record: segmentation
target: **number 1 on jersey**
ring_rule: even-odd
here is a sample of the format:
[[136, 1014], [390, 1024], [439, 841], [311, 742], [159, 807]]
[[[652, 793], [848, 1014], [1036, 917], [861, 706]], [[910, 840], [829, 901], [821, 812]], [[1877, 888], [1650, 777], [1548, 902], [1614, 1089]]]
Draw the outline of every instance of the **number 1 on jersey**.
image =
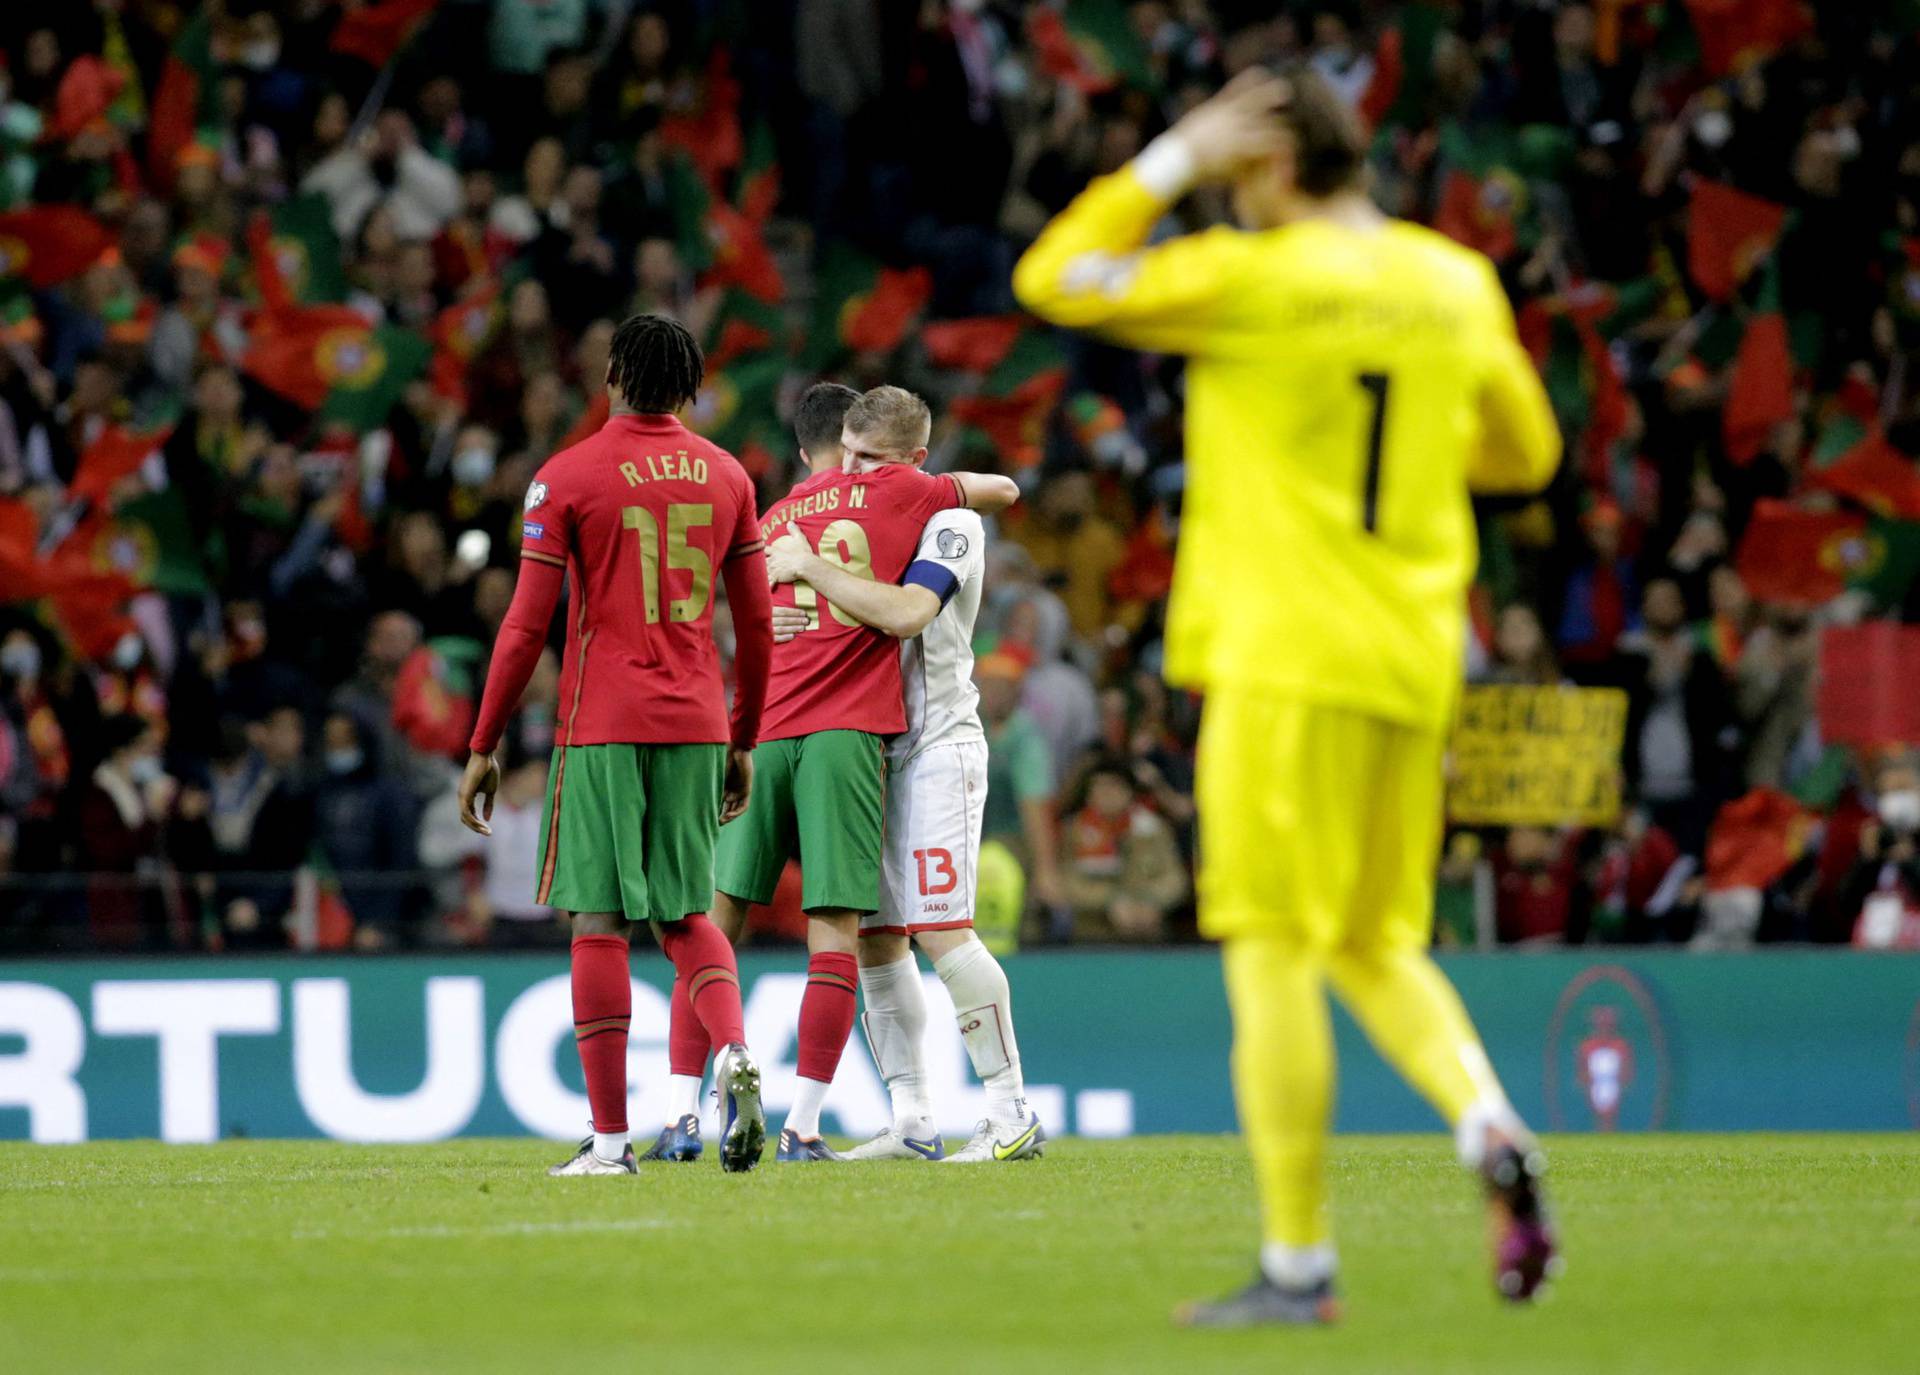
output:
[[1363, 492], [1362, 519], [1363, 529], [1369, 533], [1377, 532], [1379, 496], [1384, 429], [1391, 379], [1388, 374], [1380, 372], [1362, 372], [1356, 378], [1357, 384], [1370, 396], [1372, 404], [1366, 458]]

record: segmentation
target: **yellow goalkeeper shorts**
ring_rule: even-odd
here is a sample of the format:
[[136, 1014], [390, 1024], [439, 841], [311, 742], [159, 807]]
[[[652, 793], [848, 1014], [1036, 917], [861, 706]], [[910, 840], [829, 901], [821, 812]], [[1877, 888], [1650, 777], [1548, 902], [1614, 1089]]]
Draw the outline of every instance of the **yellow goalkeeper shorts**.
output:
[[1444, 736], [1362, 713], [1265, 693], [1228, 689], [1207, 694], [1197, 762], [1196, 796], [1200, 815], [1199, 917], [1201, 933], [1214, 940], [1276, 936], [1319, 951], [1428, 945], [1432, 930], [1434, 876], [1442, 827]]

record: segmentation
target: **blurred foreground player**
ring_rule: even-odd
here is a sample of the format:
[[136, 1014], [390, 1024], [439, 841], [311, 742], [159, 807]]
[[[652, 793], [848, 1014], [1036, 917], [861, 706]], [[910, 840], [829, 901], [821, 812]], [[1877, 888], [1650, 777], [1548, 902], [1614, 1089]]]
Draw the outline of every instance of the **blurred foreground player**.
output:
[[[1189, 114], [1125, 168], [1094, 183], [1044, 231], [1015, 270], [1015, 294], [1037, 315], [1144, 349], [1187, 355], [1187, 489], [1167, 635], [1167, 678], [1206, 694], [1196, 791], [1205, 839], [1199, 884], [1202, 932], [1220, 941], [1234, 1026], [1233, 1081], [1264, 1212], [1260, 1277], [1241, 1295], [1181, 1310], [1182, 1321], [1209, 1327], [1332, 1320], [1335, 1262], [1324, 1197], [1324, 1157], [1334, 1074], [1325, 986], [1330, 983], [1379, 1050], [1453, 1127], [1461, 1160], [1483, 1176], [1498, 1223], [1496, 1279], [1508, 1298], [1531, 1297], [1555, 1258], [1537, 1181], [1545, 1161], [1506, 1098], [1456, 994], [1428, 956], [1442, 806], [1442, 757], [1461, 672], [1466, 592], [1477, 557], [1468, 492], [1538, 490], [1559, 459], [1556, 425], [1490, 262], [1431, 231], [1382, 216], [1365, 194], [1362, 136], [1345, 106], [1315, 76], [1248, 72]], [[1220, 228], [1146, 247], [1149, 232], [1192, 185], [1228, 182], [1240, 229]]]
[[[627, 1118], [630, 922], [649, 921], [719, 1054], [715, 1078], [725, 1104], [724, 1169], [751, 1170], [765, 1144], [759, 1069], [745, 1047], [736, 961], [730, 943], [709, 920], [718, 829], [746, 809], [771, 652], [770, 599], [751, 481], [732, 456], [686, 430], [674, 416], [702, 384], [703, 360], [692, 335], [670, 318], [642, 314], [615, 331], [608, 368], [610, 419], [595, 435], [547, 460], [526, 494], [521, 568], [513, 602], [499, 632], [460, 790], [462, 821], [485, 835], [500, 774], [492, 753], [539, 657], [565, 574], [573, 588], [560, 689], [561, 711], [542, 828], [536, 900], [571, 913], [574, 1028], [593, 1117], [593, 1133], [554, 1175], [634, 1173]], [[730, 724], [712, 625], [715, 573], [724, 579], [737, 633], [736, 692]]]

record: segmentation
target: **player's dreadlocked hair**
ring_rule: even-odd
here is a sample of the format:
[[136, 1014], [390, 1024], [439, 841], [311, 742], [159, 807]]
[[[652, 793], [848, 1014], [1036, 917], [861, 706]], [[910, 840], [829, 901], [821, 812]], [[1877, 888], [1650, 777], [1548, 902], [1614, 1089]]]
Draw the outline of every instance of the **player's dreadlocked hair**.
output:
[[705, 373], [702, 352], [690, 332], [676, 320], [663, 315], [641, 314], [627, 318], [615, 330], [609, 350], [608, 381], [631, 409], [644, 414], [666, 414], [677, 410], [697, 395]]

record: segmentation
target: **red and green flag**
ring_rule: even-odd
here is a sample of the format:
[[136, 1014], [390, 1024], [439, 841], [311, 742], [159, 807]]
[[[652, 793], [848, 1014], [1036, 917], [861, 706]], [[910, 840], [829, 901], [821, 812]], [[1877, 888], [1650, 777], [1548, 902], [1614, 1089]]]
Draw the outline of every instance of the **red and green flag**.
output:
[[1019, 313], [930, 322], [923, 326], [920, 337], [930, 362], [942, 369], [981, 374], [991, 371], [1005, 358], [1033, 322]]
[[438, 313], [429, 329], [434, 352], [428, 372], [433, 388], [439, 395], [462, 400], [467, 396], [466, 375], [474, 359], [491, 339], [503, 315], [500, 297], [500, 284], [495, 278], [477, 282], [476, 288]]
[[1877, 431], [1870, 432], [1836, 461], [1816, 472], [1809, 480], [1809, 486], [1834, 493], [1857, 504], [1874, 515], [1898, 521], [1920, 521], [1920, 470]]
[[1787, 323], [1780, 309], [1779, 273], [1777, 263], [1767, 272], [1753, 316], [1749, 318], [1734, 359], [1727, 398], [1722, 414], [1724, 443], [1730, 459], [1739, 465], [1751, 462], [1765, 447], [1776, 426], [1795, 417], [1794, 366]]
[[1729, 301], [1751, 272], [1772, 253], [1788, 218], [1786, 207], [1718, 183], [1699, 179], [1692, 187], [1688, 215], [1688, 272], [1707, 297], [1720, 302]]
[[407, 386], [427, 369], [431, 349], [418, 332], [387, 326], [373, 326], [356, 311], [344, 306], [309, 306], [262, 314], [255, 325], [251, 346], [240, 362], [242, 369], [268, 389], [327, 420], [337, 420], [362, 433], [380, 426]]
[[1381, 31], [1373, 53], [1374, 71], [1357, 109], [1370, 129], [1418, 123], [1425, 111], [1432, 90], [1434, 57], [1439, 37], [1446, 27], [1447, 15], [1437, 4], [1414, 2], [1401, 7], [1391, 23]]
[[359, 3], [346, 0], [341, 17], [328, 44], [333, 52], [358, 58], [374, 68], [384, 68], [415, 35], [438, 6], [441, 0], [375, 0]]
[[706, 229], [712, 259], [701, 279], [704, 285], [736, 288], [765, 303], [778, 303], [785, 295], [784, 279], [764, 237], [763, 226], [726, 202], [712, 201], [706, 214]]
[[754, 477], [778, 469], [781, 454], [791, 451], [792, 441], [778, 415], [779, 391], [789, 363], [784, 353], [766, 352], [738, 359], [725, 369], [709, 369], [701, 390], [686, 417], [689, 427], [734, 455]]
[[730, 72], [730, 55], [724, 46], [715, 45], [701, 81], [695, 86], [693, 103], [672, 110], [658, 127], [663, 144], [687, 154], [711, 192], [723, 189], [727, 175], [742, 164], [746, 149], [739, 113], [740, 87]]
[[95, 506], [108, 506], [116, 487], [124, 480], [137, 474], [146, 460], [165, 444], [171, 432], [170, 428], [156, 431], [138, 431], [122, 425], [108, 425], [81, 453], [74, 477], [68, 488], [70, 500], [86, 500]]
[[1780, 500], [1764, 499], [1757, 503], [1738, 551], [1735, 565], [1756, 601], [1818, 606], [1851, 589], [1864, 593], [1878, 606], [1900, 606], [1920, 572], [1920, 523], [1834, 511], [1807, 511]]
[[1707, 71], [1717, 78], [1751, 66], [1813, 31], [1811, 8], [1799, 0], [1686, 0], [1686, 5]]
[[427, 754], [454, 757], [465, 754], [474, 718], [479, 672], [485, 651], [478, 642], [463, 636], [443, 636], [426, 641], [403, 661], [396, 675], [392, 703], [392, 726], [416, 749]]
[[984, 378], [978, 393], [953, 400], [948, 412], [963, 428], [963, 438], [968, 449], [987, 451], [1001, 468], [1024, 469], [1038, 464], [1044, 456], [1048, 428], [1062, 398], [1069, 374], [1064, 356], [1050, 334], [1030, 330]]
[[163, 192], [171, 192], [179, 154], [196, 141], [200, 128], [221, 126], [225, 121], [219, 101], [219, 66], [214, 55], [213, 19], [205, 8], [196, 8], [175, 36], [156, 87], [148, 122], [147, 175], [150, 183]]
[[746, 142], [737, 178], [735, 203], [746, 217], [755, 223], [764, 223], [771, 215], [778, 202], [781, 189], [781, 178], [775, 141], [770, 127], [764, 120], [756, 123]]
[[1125, 85], [1150, 91], [1157, 87], [1145, 45], [1133, 24], [1128, 6], [1119, 0], [1068, 0], [1064, 7], [1037, 5], [1028, 12], [1028, 36], [1047, 75], [1065, 82], [1086, 94], [1098, 94]]
[[1530, 207], [1526, 181], [1514, 165], [1513, 150], [1505, 137], [1488, 131], [1471, 132], [1455, 123], [1441, 131], [1441, 152], [1446, 165], [1432, 227], [1462, 244], [1486, 254], [1497, 263], [1510, 258], [1522, 243], [1523, 219]]
[[889, 268], [842, 242], [828, 247], [815, 274], [816, 290], [810, 335], [803, 351], [803, 364], [809, 371], [824, 372], [836, 361], [851, 353], [889, 353], [903, 341], [931, 297], [932, 275], [923, 267]]
[[1737, 888], [1765, 888], [1786, 873], [1805, 851], [1816, 818], [1791, 797], [1774, 789], [1760, 788], [1724, 806], [1716, 816], [1709, 835], [1705, 858], [1707, 888], [1714, 892]]
[[247, 242], [258, 294], [268, 310], [281, 310], [293, 305], [339, 302], [346, 297], [347, 283], [339, 240], [333, 228], [330, 207], [325, 197], [316, 193], [298, 196], [266, 212], [257, 213], [248, 223]]
[[725, 369], [741, 358], [778, 345], [786, 332], [785, 317], [780, 308], [761, 301], [741, 291], [733, 290], [723, 296], [705, 347], [706, 366], [710, 369]]
[[115, 241], [111, 230], [91, 215], [77, 207], [54, 204], [0, 214], [0, 282], [22, 282], [36, 289], [48, 288], [79, 275], [94, 264]]

